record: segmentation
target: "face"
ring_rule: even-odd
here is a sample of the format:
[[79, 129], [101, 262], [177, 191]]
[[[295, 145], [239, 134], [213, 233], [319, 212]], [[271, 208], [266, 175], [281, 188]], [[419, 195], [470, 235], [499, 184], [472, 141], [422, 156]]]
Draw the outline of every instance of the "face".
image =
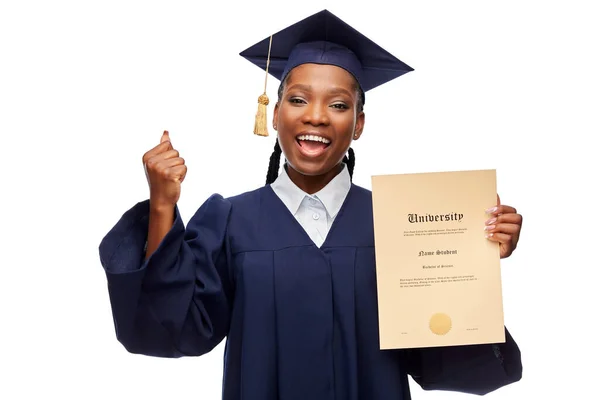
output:
[[274, 125], [278, 133], [279, 142], [289, 166], [302, 175], [315, 176], [328, 174], [341, 162], [352, 142], [360, 137], [364, 124], [364, 113], [357, 110], [357, 105], [360, 100], [355, 79], [351, 74], [339, 67], [328, 65], [304, 64], [293, 69], [289, 75], [280, 101], [276, 105], [274, 111]]

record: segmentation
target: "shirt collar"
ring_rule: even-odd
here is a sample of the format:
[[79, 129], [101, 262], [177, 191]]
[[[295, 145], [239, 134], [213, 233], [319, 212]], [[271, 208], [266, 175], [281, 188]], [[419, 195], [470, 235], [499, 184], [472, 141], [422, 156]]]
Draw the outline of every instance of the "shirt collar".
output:
[[293, 183], [289, 177], [285, 167], [276, 179], [270, 186], [294, 216], [296, 214], [303, 200], [307, 197], [314, 197], [319, 199], [323, 204], [330, 217], [334, 218], [340, 210], [347, 195], [351, 187], [351, 179], [346, 164], [342, 164], [343, 168], [341, 172], [334, 177], [323, 189], [311, 196], [306, 193]]

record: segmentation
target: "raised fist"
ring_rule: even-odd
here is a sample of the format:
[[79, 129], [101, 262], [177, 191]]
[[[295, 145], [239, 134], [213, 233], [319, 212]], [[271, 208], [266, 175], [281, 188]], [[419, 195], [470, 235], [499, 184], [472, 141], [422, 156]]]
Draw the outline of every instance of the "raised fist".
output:
[[155, 147], [143, 155], [143, 162], [146, 175], [150, 190], [150, 201], [151, 207], [155, 208], [174, 207], [179, 199], [181, 191], [181, 185], [187, 172], [187, 168], [184, 159], [179, 156], [179, 152], [173, 148], [168, 132], [164, 131], [159, 144]]

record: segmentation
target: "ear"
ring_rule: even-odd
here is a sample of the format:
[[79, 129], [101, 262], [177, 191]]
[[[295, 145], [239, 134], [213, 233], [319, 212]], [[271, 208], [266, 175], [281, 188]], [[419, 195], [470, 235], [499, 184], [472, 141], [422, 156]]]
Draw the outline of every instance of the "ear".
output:
[[278, 114], [279, 108], [279, 103], [278, 101], [275, 105], [273, 115], [273, 122], [272, 120], [273, 127], [276, 131], [277, 129]]
[[365, 120], [365, 115], [364, 111], [361, 111], [357, 117], [357, 121], [356, 121], [354, 133], [353, 138], [353, 140], [358, 140], [362, 134], [364, 128]]

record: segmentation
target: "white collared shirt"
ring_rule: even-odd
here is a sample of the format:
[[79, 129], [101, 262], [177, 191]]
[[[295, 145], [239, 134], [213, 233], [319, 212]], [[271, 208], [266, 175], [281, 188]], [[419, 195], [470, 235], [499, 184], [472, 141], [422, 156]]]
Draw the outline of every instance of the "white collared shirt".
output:
[[339, 212], [351, 187], [351, 181], [347, 166], [343, 163], [343, 170], [337, 175], [322, 189], [318, 192], [312, 195], [307, 194], [292, 182], [284, 167], [278, 177], [271, 185], [273, 190], [304, 229], [308, 235], [319, 248], [322, 245], [326, 238], [335, 218]]

